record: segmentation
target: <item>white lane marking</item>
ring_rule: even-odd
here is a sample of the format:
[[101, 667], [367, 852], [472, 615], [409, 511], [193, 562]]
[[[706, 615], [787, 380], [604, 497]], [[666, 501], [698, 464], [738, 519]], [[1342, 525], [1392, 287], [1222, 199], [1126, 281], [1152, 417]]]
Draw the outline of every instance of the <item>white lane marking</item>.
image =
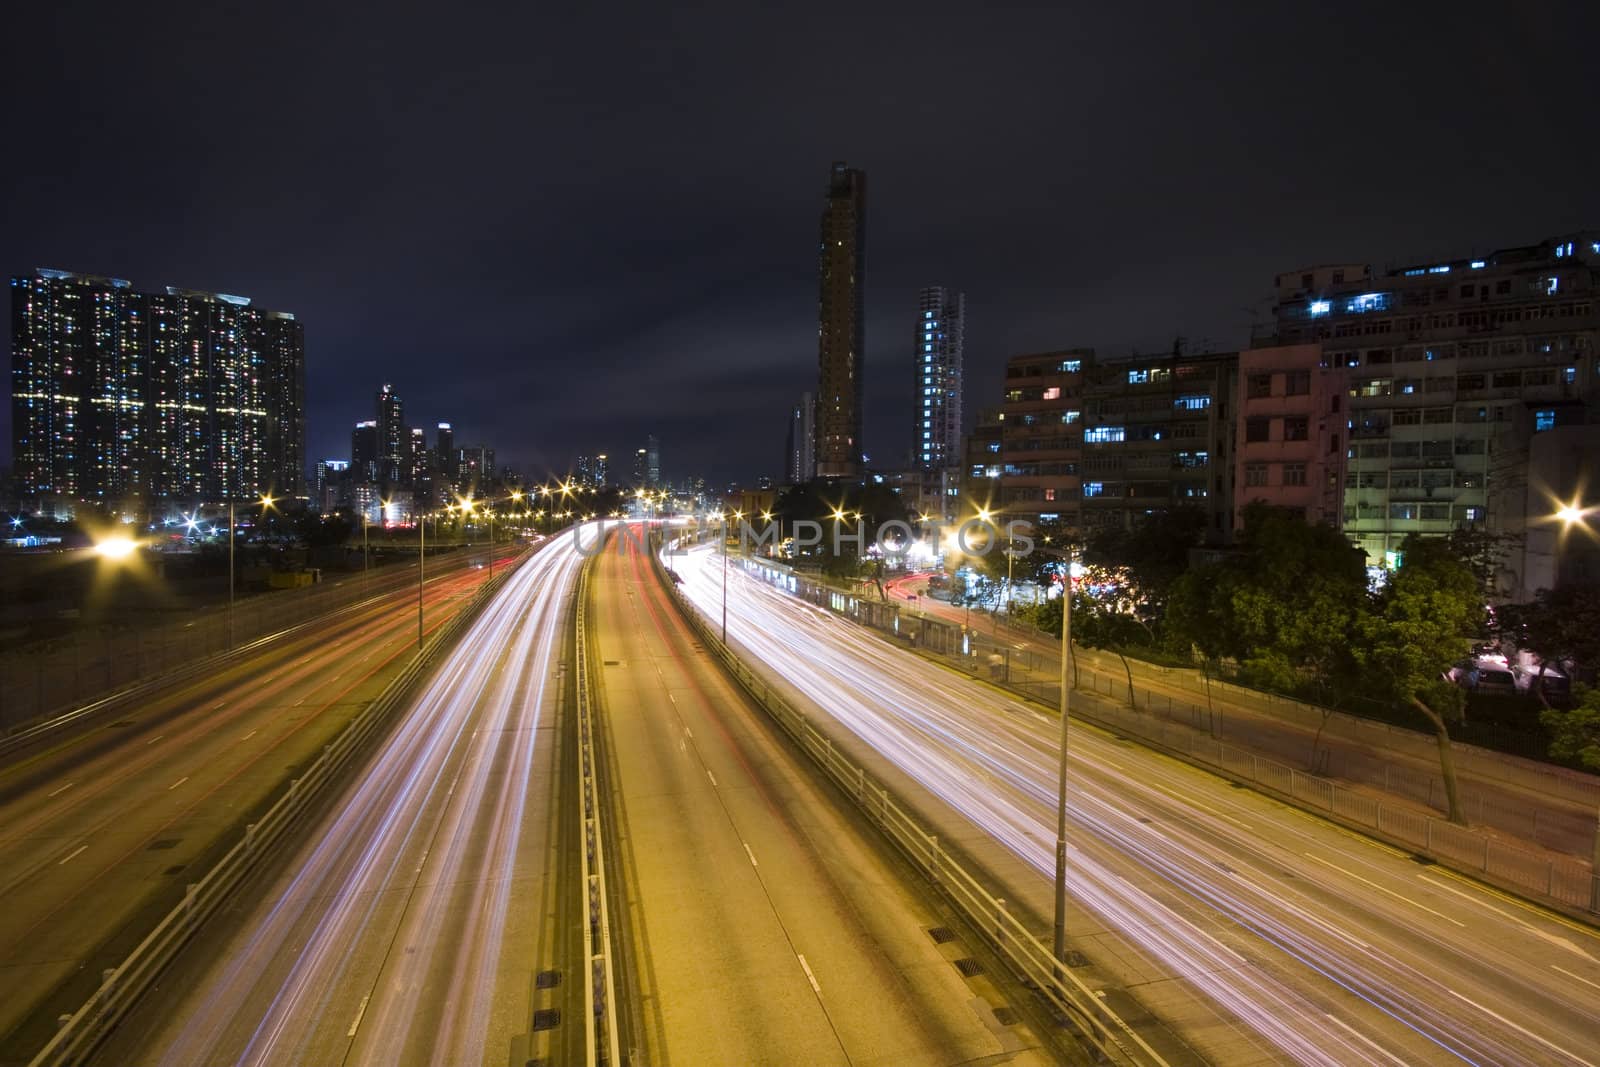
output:
[[184, 776], [167, 788], [170, 791], [180, 786], [189, 780], [189, 776]]
[[[1102, 757], [1099, 762], [1114, 768], [1120, 771], [1125, 771], [1125, 768], [1121, 765], [1110, 760]], [[1042, 715], [1041, 718], [1045, 718]]]
[[1305, 857], [1338, 871], [1360, 882], [1464, 929], [1466, 924], [1379, 884], [1364, 878], [1335, 864], [1309, 853], [1302, 853]]
[[252, 730], [251, 732], [245, 735], [241, 739], [241, 741], [247, 740], [255, 735], [260, 731], [256, 730]]
[[758, 867], [758, 864], [748, 843], [741, 842], [753, 867]]
[[145, 742], [147, 747], [154, 744], [163, 739], [164, 735], [159, 735]]
[[1389, 1061], [1402, 1067], [1408, 1067], [1406, 1062], [1397, 1058], [1379, 1045], [1332, 1014], [1325, 1014], [1326, 1018], [1356, 1039]]
[[693, 739], [692, 731], [685, 727], [685, 734], [689, 739]]
[[57, 865], [63, 865], [87, 849], [87, 844], [80, 846], [75, 850], [59, 861]]
[[59, 794], [72, 788], [76, 784], [73, 782], [69, 782], [64, 785], [49, 793], [47, 798], [53, 798]]
[[1555, 964], [1551, 964], [1552, 969], [1592, 987], [1600, 990], [1600, 984], [1585, 978]]
[[214, 705], [213, 710], [221, 709], [226, 703], [226, 701], [221, 701]]
[[1483, 907], [1519, 926], [1528, 933], [1554, 946], [1562, 948], [1591, 962], [1597, 962], [1593, 956], [1578, 946], [1558, 935], [1539, 928], [1514, 915], [1424, 874], [1417, 877], [1422, 880], [1466, 901]]
[[674, 695], [670, 692], [668, 692], [669, 701], [676, 704], [676, 700]]
[[362, 996], [358, 1009], [351, 1026], [347, 1032], [347, 1037], [353, 1038], [356, 1034], [363, 1017], [370, 998], [370, 994]]
[[305, 698], [301, 698], [300, 700], [297, 700], [293, 706], [297, 707], [302, 706], [305, 702]]
[[815, 993], [820, 996], [821, 990], [817, 981], [803, 954], [797, 954], [797, 957], [808, 980]]
[[1523, 1027], [1454, 990], [1446, 990], [1451, 994], [1477, 1010], [1495, 1019], [1558, 1054], [1569, 1058], [1577, 1062], [1593, 1067], [1592, 1061], [1585, 1060], [1566, 1049], [1547, 1040], [1536, 1033]]
[[714, 788], [717, 786], [717, 782], [712, 772], [708, 769], [706, 772], [709, 779]]

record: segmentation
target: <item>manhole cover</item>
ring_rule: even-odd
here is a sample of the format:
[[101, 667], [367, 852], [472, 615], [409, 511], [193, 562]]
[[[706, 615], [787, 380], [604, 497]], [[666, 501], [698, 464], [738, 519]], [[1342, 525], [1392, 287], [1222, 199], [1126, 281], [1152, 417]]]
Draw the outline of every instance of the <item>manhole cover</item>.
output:
[[560, 972], [556, 970], [543, 970], [536, 973], [536, 989], [550, 989], [559, 985], [561, 978]]
[[1019, 1017], [1016, 1011], [1011, 1007], [1003, 1005], [992, 1009], [997, 1022], [1004, 1026], [1011, 1026], [1016, 1025], [1019, 1021]]
[[984, 969], [981, 963], [973, 958], [967, 957], [953, 961], [956, 968], [964, 977], [970, 978], [982, 974]]
[[954, 940], [956, 935], [950, 928], [942, 926], [930, 928], [926, 931], [932, 939], [937, 943], [946, 943]]
[[560, 1024], [560, 1012], [556, 1009], [541, 1009], [534, 1011], [532, 1029], [536, 1032], [552, 1029]]
[[154, 851], [171, 849], [179, 843], [181, 839], [175, 838], [169, 839], [161, 839], [154, 842], [148, 846], [148, 850]]

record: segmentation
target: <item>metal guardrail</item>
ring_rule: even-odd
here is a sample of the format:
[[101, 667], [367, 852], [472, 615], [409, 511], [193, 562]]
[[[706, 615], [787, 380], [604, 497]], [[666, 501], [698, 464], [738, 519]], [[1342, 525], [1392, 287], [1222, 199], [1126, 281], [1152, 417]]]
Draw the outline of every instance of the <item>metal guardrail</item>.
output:
[[605, 873], [602, 807], [596, 775], [596, 754], [593, 730], [586, 624], [586, 601], [590, 566], [587, 561], [580, 569], [575, 608], [576, 642], [574, 658], [583, 833], [580, 868], [583, 883], [586, 915], [583, 930], [583, 948], [588, 972], [585, 987], [585, 1054], [587, 1067], [597, 1067], [602, 1064], [621, 1065], [615, 985]]
[[652, 554], [656, 575], [706, 648], [712, 651], [769, 716], [783, 728], [869, 819], [918, 867], [1025, 982], [1034, 987], [1055, 1011], [1074, 1022], [1081, 1034], [1114, 1064], [1142, 1067], [1168, 1067], [1168, 1062], [1069, 968], [1054, 958], [1052, 950], [940, 845], [938, 836], [927, 831], [882, 784], [835, 749], [832, 740], [733, 653], [670, 579], [658, 555]]
[[337, 780], [337, 774], [406, 699], [438, 653], [454, 644], [487, 602], [516, 569], [534, 553], [528, 551], [477, 590], [473, 600], [436, 633], [394, 680], [328, 744], [301, 776], [290, 781], [286, 790], [256, 822], [247, 825], [244, 837], [197, 882], [187, 884], [185, 896], [117, 967], [104, 970], [100, 986], [74, 1014], [64, 1017], [56, 1035], [29, 1061], [29, 1067], [65, 1067], [82, 1062], [159, 975], [211, 914], [316, 798]]

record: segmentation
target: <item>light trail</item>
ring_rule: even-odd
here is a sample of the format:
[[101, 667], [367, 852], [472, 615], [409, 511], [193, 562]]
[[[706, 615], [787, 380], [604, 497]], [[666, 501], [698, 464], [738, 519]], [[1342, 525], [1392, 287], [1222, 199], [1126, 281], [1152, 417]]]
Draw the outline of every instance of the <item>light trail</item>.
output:
[[[1168, 973], [1179, 977], [1256, 1033], [1278, 1060], [1310, 1064], [1384, 1063], [1426, 1055], [1426, 1062], [1588, 1064], [1592, 1041], [1581, 1037], [1559, 1044], [1546, 1037], [1593, 1034], [1600, 1025], [1600, 1008], [1542, 970], [1540, 947], [1519, 936], [1525, 959], [1508, 974], [1486, 971], [1481, 930], [1438, 921], [1439, 913], [1373, 898], [1368, 877], [1305, 863], [1302, 850], [1278, 847], [1282, 835], [1310, 844], [1309, 829], [1281, 810], [1251, 811], [1254, 833], [1213, 806], [1186, 800], [1200, 778], [1086, 729], [1073, 734], [1070, 889], [1076, 899]], [[729, 634], [776, 674], [937, 797], [1047, 876], [1054, 870], [1055, 720], [863, 631], [849, 622], [749, 577], [730, 568]], [[721, 614], [723, 564], [703, 548], [670, 558], [690, 599], [711, 619]], [[1380, 876], [1374, 865], [1391, 857], [1348, 836], [1340, 839], [1341, 861]], [[1551, 1024], [1537, 1043], [1508, 1018], [1526, 1018], [1531, 1005]], [[1461, 1010], [1468, 996], [1496, 1007], [1496, 1012]], [[1141, 765], [1130, 775], [1106, 767], [1112, 758]]]
[[514, 573], [438, 669], [267, 899], [217, 956], [150, 1058], [161, 1063], [479, 1063], [504, 1058], [507, 1020], [496, 1018], [497, 970], [511, 902], [511, 875], [522, 831], [538, 730], [561, 645], [564, 610], [582, 559], [568, 536], [549, 545]]

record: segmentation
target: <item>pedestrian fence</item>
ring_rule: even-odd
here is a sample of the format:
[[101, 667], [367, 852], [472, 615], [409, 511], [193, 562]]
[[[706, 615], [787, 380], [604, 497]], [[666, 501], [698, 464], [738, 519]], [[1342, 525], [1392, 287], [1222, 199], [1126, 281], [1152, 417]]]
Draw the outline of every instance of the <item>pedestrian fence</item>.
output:
[[888, 788], [839, 751], [827, 735], [748, 667], [719, 639], [715, 630], [682, 595], [655, 556], [657, 574], [706, 648], [710, 649], [760, 705], [871, 821], [920, 869], [1003, 959], [1093, 1046], [1107, 1063], [1143, 1067], [1165, 1067], [1167, 1061], [1118, 1015], [1071, 969], [1054, 957], [1053, 952], [978, 879], [903, 807]]
[[443, 652], [448, 651], [476, 617], [479, 610], [529, 554], [523, 554], [478, 589], [470, 602], [430, 638], [425, 646], [367, 707], [357, 714], [299, 777], [293, 779], [259, 819], [247, 825], [241, 839], [198, 881], [188, 884], [182, 898], [119, 966], [103, 970], [99, 987], [75, 1013], [61, 1016], [57, 1032], [29, 1063], [29, 1067], [62, 1067], [82, 1063], [140, 996], [148, 990], [202, 924], [311, 807], [341, 782], [340, 773], [388, 723]]
[[[1570, 907], [1600, 914], [1600, 873], [1581, 858], [1542, 854], [1350, 787], [1222, 739], [1224, 714], [1133, 687], [1131, 700], [1127, 678], [1085, 668], [1081, 650], [1074, 648], [1075, 671], [1073, 715], [1124, 736], [1138, 739], [1240, 783], [1259, 787], [1464, 873], [1479, 875], [1525, 894]], [[860, 598], [762, 562], [742, 561], [747, 572], [800, 598], [884, 634], [976, 678], [982, 678], [1055, 710], [1060, 706], [1059, 663], [947, 621], [902, 613], [898, 605]], [[1480, 793], [1468, 799], [1467, 816], [1541, 844], [1562, 843], [1572, 850], [1574, 834], [1587, 846], [1594, 842], [1595, 816], [1582, 817], [1545, 809], [1521, 810]], [[1385, 774], [1396, 792], [1443, 810], [1443, 791], [1421, 783], [1426, 778], [1396, 764]]]

